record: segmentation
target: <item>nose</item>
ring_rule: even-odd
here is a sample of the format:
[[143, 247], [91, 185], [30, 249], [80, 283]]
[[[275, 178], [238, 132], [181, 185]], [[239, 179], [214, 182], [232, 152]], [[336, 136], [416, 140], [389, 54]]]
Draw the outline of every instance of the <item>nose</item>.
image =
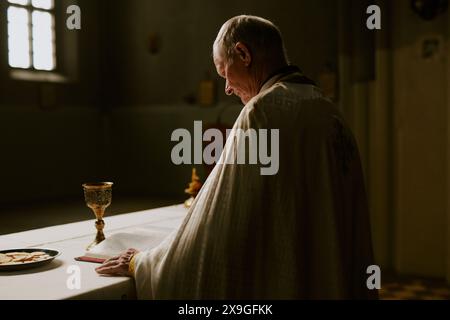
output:
[[230, 87], [229, 86], [228, 81], [226, 81], [225, 87], [225, 91], [226, 95], [232, 95], [233, 93], [233, 89]]

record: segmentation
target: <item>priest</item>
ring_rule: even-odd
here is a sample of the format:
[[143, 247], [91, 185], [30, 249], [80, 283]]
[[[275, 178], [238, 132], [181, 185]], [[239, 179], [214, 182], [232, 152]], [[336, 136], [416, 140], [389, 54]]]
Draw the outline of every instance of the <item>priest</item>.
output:
[[153, 250], [139, 252], [132, 249], [106, 262], [96, 270], [101, 274], [131, 275], [135, 279], [138, 298], [145, 299], [369, 299], [377, 297], [377, 293], [367, 287], [368, 267], [374, 264], [372, 247], [370, 222], [363, 174], [357, 146], [353, 136], [336, 106], [322, 95], [320, 89], [297, 68], [289, 63], [279, 29], [273, 23], [260, 17], [243, 15], [232, 18], [221, 27], [213, 46], [213, 57], [218, 74], [225, 79], [225, 93], [237, 95], [245, 105], [235, 123], [233, 130], [265, 129], [278, 131], [278, 171], [272, 175], [261, 174], [262, 163], [237, 163], [226, 159], [236, 156], [235, 152], [248, 142], [246, 137], [230, 135], [219, 160], [198, 194], [180, 228]]

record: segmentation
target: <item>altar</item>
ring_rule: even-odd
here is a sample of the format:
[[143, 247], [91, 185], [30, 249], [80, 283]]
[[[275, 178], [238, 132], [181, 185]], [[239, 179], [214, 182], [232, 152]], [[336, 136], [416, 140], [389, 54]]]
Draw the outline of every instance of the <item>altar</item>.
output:
[[[92, 240], [95, 235], [94, 219], [84, 221], [0, 236], [0, 250], [26, 248], [46, 248], [58, 250], [61, 254], [50, 263], [44, 266], [25, 270], [6, 272], [0, 272], [0, 300], [50, 300], [73, 299], [136, 299], [134, 280], [127, 277], [117, 277], [99, 276], [94, 269], [100, 264], [85, 262], [75, 261], [75, 257], [83, 255], [86, 247]], [[168, 234], [180, 226], [188, 211], [182, 204], [160, 208], [118, 215], [110, 217], [105, 217], [105, 236], [118, 232], [125, 232], [137, 227], [166, 233]], [[72, 286], [70, 280], [75, 276], [79, 277], [79, 286]]]

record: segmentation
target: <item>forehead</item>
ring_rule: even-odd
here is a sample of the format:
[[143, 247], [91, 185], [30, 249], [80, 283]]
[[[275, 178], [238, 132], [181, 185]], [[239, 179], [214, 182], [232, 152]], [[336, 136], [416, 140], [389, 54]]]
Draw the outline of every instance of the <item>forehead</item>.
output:
[[214, 46], [213, 51], [213, 58], [214, 62], [216, 65], [221, 64], [223, 64], [224, 60], [222, 52], [217, 46]]
[[213, 58], [214, 64], [216, 68], [217, 73], [221, 76], [223, 76], [224, 71], [225, 67], [225, 58], [224, 60], [221, 54], [219, 54], [215, 49], [213, 53]]
[[224, 61], [219, 57], [214, 56], [214, 59], [213, 57], [215, 67], [219, 70], [224, 68]]

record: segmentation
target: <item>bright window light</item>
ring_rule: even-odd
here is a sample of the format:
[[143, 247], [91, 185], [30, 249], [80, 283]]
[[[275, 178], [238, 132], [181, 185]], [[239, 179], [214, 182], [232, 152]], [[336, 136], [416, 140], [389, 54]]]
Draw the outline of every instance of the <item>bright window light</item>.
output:
[[22, 68], [30, 68], [30, 56], [29, 27], [28, 14], [27, 9], [15, 7], [9, 7], [7, 12], [8, 20], [8, 33], [9, 63], [11, 67]]
[[36, 8], [39, 8], [48, 10], [53, 8], [53, 1], [51, 0], [32, 0], [32, 6]]
[[29, 0], [8, 0], [9, 3], [21, 5], [27, 5], [29, 4]]
[[14, 68], [22, 68], [26, 69], [33, 68], [37, 70], [54, 70], [56, 66], [55, 49], [54, 15], [52, 11], [54, 4], [53, 0], [9, 0], [10, 5], [7, 10], [8, 26], [8, 51], [9, 65]]
[[42, 70], [50, 70], [54, 69], [53, 39], [53, 18], [51, 14], [47, 12], [35, 10], [32, 14], [32, 28], [33, 32], [32, 36], [33, 40], [33, 64], [35, 69]]

